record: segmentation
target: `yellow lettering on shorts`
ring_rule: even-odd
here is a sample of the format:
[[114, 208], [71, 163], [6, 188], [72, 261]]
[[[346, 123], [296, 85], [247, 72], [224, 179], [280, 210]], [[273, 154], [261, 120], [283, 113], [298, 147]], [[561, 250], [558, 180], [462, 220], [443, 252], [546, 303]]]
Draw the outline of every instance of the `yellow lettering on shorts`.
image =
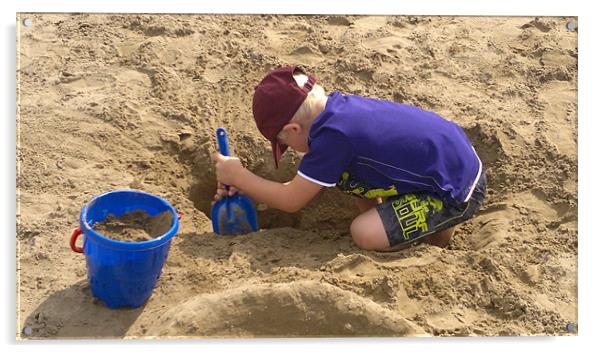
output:
[[434, 198], [430, 196], [427, 196], [427, 200], [429, 204], [433, 209], [436, 213], [437, 212], [441, 211], [443, 207], [443, 203], [440, 199]]
[[[419, 200], [414, 194], [406, 194], [391, 203], [401, 228], [404, 239], [408, 240], [413, 233], [425, 232], [428, 231], [428, 226], [426, 222], [426, 216], [429, 211], [429, 203], [434, 204], [433, 207], [439, 206], [439, 211], [442, 207], [442, 201], [435, 199], [429, 200], [429, 202]], [[440, 201], [439, 205], [436, 201]]]
[[398, 193], [395, 185], [391, 185], [388, 190], [382, 189], [372, 189], [365, 193], [365, 197], [370, 199], [373, 198], [384, 197], [388, 197], [398, 195]]
[[349, 182], [349, 176], [350, 176], [348, 172], [344, 172], [341, 177], [339, 184], [344, 185], [346, 190], [344, 190], [346, 193], [356, 195], [362, 197], [365, 191], [365, 188], [361, 186], [356, 183]]

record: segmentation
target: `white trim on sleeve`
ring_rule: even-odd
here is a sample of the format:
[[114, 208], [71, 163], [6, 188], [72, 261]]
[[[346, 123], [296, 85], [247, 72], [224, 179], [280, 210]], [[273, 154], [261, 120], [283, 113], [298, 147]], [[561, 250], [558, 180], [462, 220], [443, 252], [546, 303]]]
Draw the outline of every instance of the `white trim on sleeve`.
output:
[[[471, 197], [474, 190], [481, 176], [482, 170], [482, 163], [480, 159], [477, 154], [477, 158], [479, 162], [479, 169], [476, 178], [473, 183], [467, 196], [464, 201], [464, 202], [468, 202], [468, 201]], [[475, 156], [476, 154], [476, 152], [473, 146], [473, 151], [475, 151]]]
[[332, 187], [336, 185], [336, 183], [326, 183], [315, 179], [308, 176], [304, 174], [299, 170], [298, 169], [297, 174], [306, 179], [314, 183], [318, 184], [322, 186], [328, 187]]

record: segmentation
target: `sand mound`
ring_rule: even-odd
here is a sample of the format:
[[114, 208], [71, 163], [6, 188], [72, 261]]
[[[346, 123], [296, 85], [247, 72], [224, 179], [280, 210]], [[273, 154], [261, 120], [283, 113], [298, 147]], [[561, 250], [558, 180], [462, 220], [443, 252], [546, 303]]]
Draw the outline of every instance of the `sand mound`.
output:
[[424, 331], [399, 315], [357, 295], [342, 290], [332, 285], [309, 281], [301, 281], [288, 284], [275, 284], [253, 285], [196, 297], [169, 310], [150, 325], [148, 335], [167, 337], [187, 335], [196, 336], [278, 337], [355, 336], [402, 336], [423, 335]]

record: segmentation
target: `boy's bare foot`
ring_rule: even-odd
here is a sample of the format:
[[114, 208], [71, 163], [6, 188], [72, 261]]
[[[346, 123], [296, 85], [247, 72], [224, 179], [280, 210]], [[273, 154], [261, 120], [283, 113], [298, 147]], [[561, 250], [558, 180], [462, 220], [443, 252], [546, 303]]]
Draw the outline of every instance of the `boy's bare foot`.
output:
[[426, 237], [424, 243], [444, 248], [448, 247], [450, 240], [454, 233], [455, 227], [450, 228], [446, 229]]

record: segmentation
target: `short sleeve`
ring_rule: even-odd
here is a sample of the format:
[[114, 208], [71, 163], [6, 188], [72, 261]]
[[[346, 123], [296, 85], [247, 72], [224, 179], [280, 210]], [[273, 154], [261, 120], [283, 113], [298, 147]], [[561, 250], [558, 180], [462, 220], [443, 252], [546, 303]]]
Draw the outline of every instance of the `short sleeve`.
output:
[[318, 135], [313, 138], [310, 144], [308, 153], [303, 157], [298, 170], [298, 174], [302, 177], [315, 183], [328, 187], [335, 186], [343, 172], [349, 167], [354, 155], [352, 146], [344, 134], [335, 130], [329, 129], [322, 129]]

